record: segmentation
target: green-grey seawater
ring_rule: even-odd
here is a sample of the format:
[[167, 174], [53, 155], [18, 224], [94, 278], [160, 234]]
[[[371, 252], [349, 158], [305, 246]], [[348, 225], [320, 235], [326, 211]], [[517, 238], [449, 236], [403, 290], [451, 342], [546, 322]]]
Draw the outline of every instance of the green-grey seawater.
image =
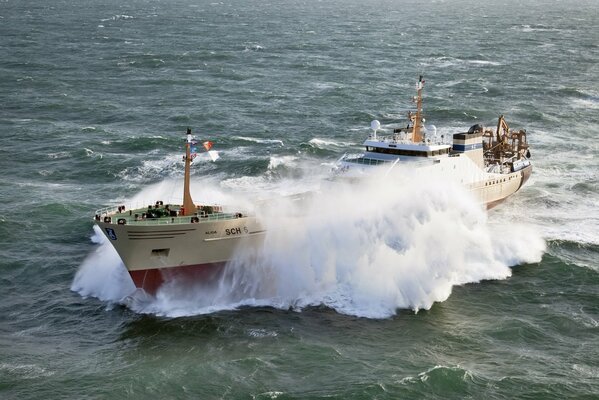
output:
[[[387, 0], [277, 1], [132, 0], [128, 1], [0, 1], [0, 399], [196, 398], [201, 399], [374, 399], [420, 398], [531, 399], [597, 398], [599, 394], [599, 167], [599, 8], [595, 0], [566, 2], [498, 0], [398, 1]], [[528, 129], [534, 174], [522, 190], [477, 223], [460, 214], [446, 223], [478, 228], [484, 240], [498, 240], [491, 252], [459, 246], [444, 261], [434, 257], [443, 242], [412, 243], [431, 255], [430, 275], [393, 274], [394, 265], [370, 264], [371, 282], [354, 282], [350, 276], [364, 272], [347, 265], [323, 294], [304, 280], [306, 271], [316, 274], [332, 253], [319, 257], [314, 249], [298, 249], [280, 268], [274, 298], [234, 295], [234, 301], [208, 305], [205, 300], [166, 298], [146, 310], [119, 301], [132, 284], [122, 266], [91, 226], [94, 210], [156, 193], [180, 195], [182, 135], [189, 125], [200, 138], [212, 140], [222, 157], [216, 163], [196, 162], [192, 177], [199, 197], [237, 199], [251, 194], [284, 193], [317, 186], [341, 154], [358, 151], [373, 118], [385, 125], [404, 117], [419, 74], [424, 75], [426, 120], [447, 135], [477, 123], [492, 125], [502, 113], [511, 125]], [[332, 221], [311, 232], [314, 247], [332, 245], [322, 238], [354, 237]], [[404, 248], [412, 232], [409, 223], [393, 232], [389, 248]], [[436, 224], [434, 211], [423, 201], [416, 205], [422, 224]], [[456, 282], [449, 295], [441, 284], [449, 266]], [[465, 275], [460, 259], [481, 267], [478, 275]], [[336, 240], [338, 259], [356, 249]], [[309, 269], [299, 262], [305, 250], [313, 259]], [[403, 302], [387, 294], [390, 287], [401, 293]], [[441, 223], [431, 231], [451, 229]], [[509, 276], [504, 266], [516, 263]], [[547, 243], [540, 256], [539, 241]]]

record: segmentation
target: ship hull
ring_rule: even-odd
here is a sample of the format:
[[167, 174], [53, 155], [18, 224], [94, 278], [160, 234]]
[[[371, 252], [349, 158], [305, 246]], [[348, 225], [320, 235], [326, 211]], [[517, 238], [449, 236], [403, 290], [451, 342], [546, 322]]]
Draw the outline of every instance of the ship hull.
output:
[[168, 282], [175, 282], [182, 284], [197, 282], [201, 282], [208, 283], [217, 281], [222, 275], [226, 262], [219, 262], [215, 263], [210, 263], [191, 265], [130, 271], [128, 271], [137, 289], [142, 289], [148, 294], [154, 296], [163, 285]]
[[526, 182], [530, 177], [532, 173], [532, 165], [528, 165], [528, 166], [519, 171], [514, 172], [507, 174], [502, 174], [498, 176], [493, 176], [488, 178], [484, 181], [472, 186], [472, 191], [477, 198], [485, 205], [488, 210], [502, 203], [510, 196], [518, 191]]
[[532, 173], [532, 165], [530, 164], [518, 171], [506, 173], [490, 173], [486, 172], [470, 158], [463, 154], [457, 156], [436, 158], [423, 162], [418, 158], [415, 163], [411, 158], [405, 158], [396, 163], [387, 162], [381, 165], [370, 165], [366, 163], [360, 163], [341, 161], [341, 169], [347, 178], [368, 178], [373, 173], [382, 169], [389, 173], [394, 166], [398, 170], [405, 168], [415, 172], [416, 174], [421, 173], [424, 178], [433, 177], [455, 182], [470, 190], [483, 206], [490, 209], [500, 204], [510, 196], [518, 191], [530, 177]]
[[211, 281], [219, 276], [227, 262], [233, 259], [237, 253], [249, 249], [253, 251], [262, 245], [265, 232], [254, 216], [213, 221], [201, 221], [197, 223], [175, 224], [151, 224], [145, 225], [132, 223], [122, 225], [95, 221], [120, 256], [136, 287], [154, 296], [158, 290], [167, 282], [175, 280], [183, 282]]

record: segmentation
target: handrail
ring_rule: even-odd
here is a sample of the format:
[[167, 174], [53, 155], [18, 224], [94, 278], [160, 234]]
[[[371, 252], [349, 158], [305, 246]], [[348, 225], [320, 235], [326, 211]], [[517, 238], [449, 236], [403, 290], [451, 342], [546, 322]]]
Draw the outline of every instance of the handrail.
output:
[[[217, 213], [197, 217], [193, 216], [167, 217], [158, 218], [136, 219], [135, 218], [127, 213], [112, 215], [110, 224], [119, 224], [119, 220], [125, 220], [125, 224], [130, 225], [142, 226], [151, 225], [164, 225], [181, 224], [200, 223], [236, 219], [251, 216], [247, 214], [233, 213], [222, 213]], [[191, 222], [195, 218], [195, 222]]]
[[[406, 138], [398, 138], [396, 133], [392, 135], [382, 135], [384, 136], [376, 135], [378, 136], [369, 135], [368, 140], [370, 140], [385, 143], [410, 144], [412, 145], [415, 144], [422, 144], [422, 142], [416, 143]], [[425, 139], [430, 141], [423, 144], [430, 145], [450, 145], [452, 144], [447, 142], [444, 138], [440, 140], [436, 137], [433, 137], [437, 140], [433, 140], [430, 138]]]
[[[214, 207], [216, 211], [209, 213], [198, 212], [193, 215], [179, 216], [170, 216], [166, 215], [158, 218], [151, 218], [147, 216], [145, 211], [148, 209], [148, 202], [139, 201], [128, 205], [120, 205], [105, 207], [96, 211], [94, 218], [97, 221], [108, 221], [112, 224], [149, 225], [183, 224], [211, 222], [221, 220], [227, 220], [246, 217], [253, 216], [245, 211], [243, 213], [237, 212], [223, 212], [223, 206], [216, 204], [203, 204], [204, 207]], [[180, 211], [181, 207], [180, 199], [166, 203], [162, 200], [161, 209], [168, 205], [172, 206], [171, 211]]]
[[[125, 213], [131, 210], [138, 210], [147, 209], [149, 205], [155, 206], [154, 205], [145, 201], [138, 201], [134, 203], [121, 203], [117, 205], [110, 206], [104, 207], [95, 211], [95, 214], [102, 216], [105, 216], [111, 214], [115, 214], [119, 211], [119, 207], [125, 206]], [[176, 208], [180, 208], [182, 204], [181, 198], [177, 199], [171, 199], [168, 201], [163, 201], [164, 205], [170, 205]], [[204, 206], [209, 206], [223, 208], [221, 204], [201, 204]]]

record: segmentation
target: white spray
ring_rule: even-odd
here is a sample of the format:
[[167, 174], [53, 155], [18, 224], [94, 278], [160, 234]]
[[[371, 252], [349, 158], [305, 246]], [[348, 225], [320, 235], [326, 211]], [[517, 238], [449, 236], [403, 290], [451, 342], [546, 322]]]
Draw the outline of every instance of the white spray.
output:
[[[209, 288], [199, 285], [192, 290], [169, 285], [159, 292], [155, 301], [138, 307], [137, 311], [172, 316], [205, 313], [247, 305], [267, 305], [275, 307], [300, 309], [310, 305], [326, 305], [342, 313], [373, 318], [383, 318], [395, 314], [398, 309], [429, 309], [434, 303], [448, 299], [453, 286], [488, 279], [504, 279], [511, 275], [511, 266], [527, 262], [539, 262], [546, 247], [542, 238], [528, 227], [511, 224], [509, 228], [489, 222], [487, 214], [463, 188], [434, 177], [411, 176], [402, 170], [402, 175], [392, 176], [355, 183], [326, 183], [321, 191], [303, 199], [280, 198], [259, 211], [267, 232], [263, 249], [242, 249], [227, 267], [225, 274], [218, 285]], [[121, 282], [121, 290], [115, 290], [112, 299], [101, 286], [102, 276], [114, 287], [115, 270], [122, 271], [123, 281], [127, 280], [124, 268], [113, 251], [103, 244], [84, 263], [75, 279], [73, 290], [105, 300], [119, 301], [132, 286]], [[99, 270], [99, 264], [111, 266]]]
[[70, 289], [77, 292], [85, 297], [92, 296], [104, 301], [107, 301], [112, 303], [120, 301], [136, 289], [118, 254], [102, 233], [97, 225], [94, 225], [94, 233], [91, 240], [99, 245], [83, 262], [76, 274]]

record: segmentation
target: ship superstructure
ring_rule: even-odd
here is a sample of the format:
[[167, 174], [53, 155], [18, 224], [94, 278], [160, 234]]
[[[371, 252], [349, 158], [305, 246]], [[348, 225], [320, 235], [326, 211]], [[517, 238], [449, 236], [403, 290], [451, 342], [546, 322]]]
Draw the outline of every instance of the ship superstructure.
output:
[[357, 155], [344, 155], [337, 163], [336, 170], [338, 174], [353, 176], [365, 176], [376, 171], [407, 167], [415, 167], [433, 170], [438, 176], [458, 182], [471, 190], [478, 199], [489, 208], [498, 204], [521, 188], [531, 175], [530, 153], [525, 130], [511, 131], [503, 116], [499, 117], [496, 129], [489, 129], [477, 124], [471, 127], [468, 131], [453, 134], [450, 142], [443, 136], [438, 137], [434, 125], [429, 129], [424, 128], [424, 114], [422, 109], [424, 81], [421, 76], [417, 84], [417, 96], [413, 97], [416, 104], [416, 112], [408, 112], [408, 126], [394, 128], [391, 135], [380, 135], [376, 132], [382, 128], [378, 120], [371, 122], [372, 133], [364, 142], [365, 151]]

